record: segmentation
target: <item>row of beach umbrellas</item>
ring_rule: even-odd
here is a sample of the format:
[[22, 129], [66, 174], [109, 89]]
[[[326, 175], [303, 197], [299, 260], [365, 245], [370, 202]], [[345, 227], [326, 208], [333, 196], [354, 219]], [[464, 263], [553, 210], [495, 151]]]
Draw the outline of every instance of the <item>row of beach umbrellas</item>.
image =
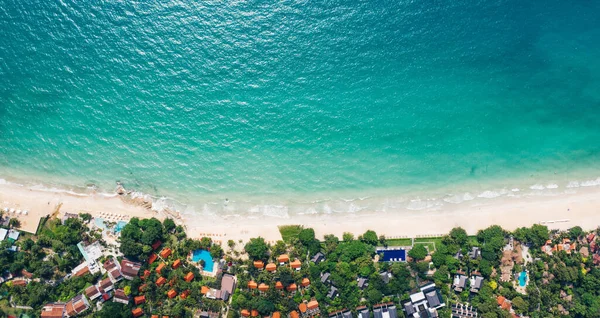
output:
[[109, 219], [117, 219], [121, 220], [127, 219], [131, 218], [127, 215], [112, 213], [105, 212], [101, 212], [100, 215], [101, 217]]
[[7, 214], [14, 214], [18, 215], [22, 214], [24, 215], [28, 215], [29, 211], [27, 210], [23, 210], [11, 208], [5, 207], [4, 206], [3, 211]]

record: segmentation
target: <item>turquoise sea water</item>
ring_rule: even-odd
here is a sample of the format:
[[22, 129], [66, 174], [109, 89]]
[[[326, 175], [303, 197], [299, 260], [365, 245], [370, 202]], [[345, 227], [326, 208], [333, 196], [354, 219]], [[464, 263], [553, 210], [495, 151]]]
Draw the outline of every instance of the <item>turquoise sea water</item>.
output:
[[350, 3], [342, 1], [287, 1], [131, 2], [16, 1], [0, 1], [0, 177], [67, 186], [93, 185], [111, 190], [117, 181], [150, 194], [167, 196], [205, 211], [224, 212], [263, 211], [255, 206], [302, 205], [294, 212], [328, 212], [324, 202], [335, 198], [338, 211], [357, 209], [342, 203], [379, 195], [381, 200], [437, 189], [443, 193], [464, 193], [464, 188], [493, 189], [558, 181], [563, 188], [569, 181], [600, 177], [600, 2], [596, 1], [383, 1]]

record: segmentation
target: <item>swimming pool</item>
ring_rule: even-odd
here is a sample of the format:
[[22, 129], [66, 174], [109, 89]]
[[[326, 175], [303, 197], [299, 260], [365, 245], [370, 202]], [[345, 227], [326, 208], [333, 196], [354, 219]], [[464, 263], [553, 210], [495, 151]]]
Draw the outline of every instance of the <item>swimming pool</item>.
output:
[[527, 279], [527, 275], [526, 271], [522, 271], [519, 276], [519, 284], [522, 288], [523, 287], [526, 285]]
[[120, 221], [116, 224], [115, 229], [115, 233], [119, 233], [125, 226], [126, 224], [127, 226], [127, 222], [123, 221]]
[[204, 271], [211, 272], [213, 271], [214, 262], [209, 252], [205, 250], [199, 249], [201, 250], [196, 250], [192, 252], [192, 261], [194, 262], [198, 262], [203, 259], [205, 263], [204, 267]]
[[95, 219], [94, 217], [94, 222], [97, 227], [101, 229], [106, 230], [106, 225], [104, 224], [104, 220], [105, 219], [96, 217]]

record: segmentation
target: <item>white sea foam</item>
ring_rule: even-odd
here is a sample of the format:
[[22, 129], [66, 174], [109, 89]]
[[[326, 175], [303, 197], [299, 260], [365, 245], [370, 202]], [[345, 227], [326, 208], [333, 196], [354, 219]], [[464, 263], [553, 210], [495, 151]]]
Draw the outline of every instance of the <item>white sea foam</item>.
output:
[[475, 197], [469, 193], [467, 192], [468, 193], [453, 195], [449, 196], [443, 199], [445, 202], [457, 204], [461, 203], [465, 201], [470, 201], [475, 199]]
[[496, 191], [494, 191], [488, 190], [483, 192], [478, 195], [479, 198], [485, 198], [489, 199], [499, 197], [507, 194], [507, 191], [504, 189]]
[[547, 187], [545, 188], [550, 189], [557, 189], [559, 186], [556, 184], [549, 184], [545, 186]]
[[530, 189], [535, 190], [543, 190], [546, 188], [542, 185], [540, 184], [537, 184], [530, 186]]
[[274, 217], [281, 218], [289, 218], [288, 206], [276, 205], [259, 205], [257, 206], [251, 207], [249, 210], [250, 213], [258, 214], [262, 214], [264, 216]]
[[518, 188], [514, 188], [510, 190], [513, 192], [518, 192], [521, 190]]
[[580, 185], [583, 187], [587, 187], [596, 186], [600, 185], [600, 178], [598, 178], [594, 180], [589, 180], [581, 182]]
[[577, 181], [570, 181], [566, 187], [569, 188], [578, 188], [580, 187], [580, 183]]
[[415, 200], [411, 200], [409, 204], [408, 204], [406, 208], [410, 210], [420, 210], [431, 209], [436, 208], [444, 204], [436, 200], [423, 200], [417, 199]]

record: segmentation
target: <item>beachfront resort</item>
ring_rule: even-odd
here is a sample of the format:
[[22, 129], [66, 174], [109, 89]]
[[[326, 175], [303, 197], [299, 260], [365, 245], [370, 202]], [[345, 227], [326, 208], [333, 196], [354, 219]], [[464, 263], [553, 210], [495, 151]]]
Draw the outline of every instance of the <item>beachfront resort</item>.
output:
[[282, 239], [271, 243], [258, 236], [245, 242], [229, 240], [223, 246], [206, 237], [189, 238], [183, 228], [170, 220], [109, 217], [105, 214], [94, 217], [84, 213], [63, 213], [41, 219], [37, 233], [21, 232], [15, 223], [2, 218], [0, 265], [0, 311], [13, 317], [213, 317], [331, 318], [464, 317], [549, 317], [558, 316], [593, 317], [600, 312], [600, 304], [588, 297], [598, 293], [600, 277], [600, 250], [596, 231], [586, 232], [577, 227], [565, 231], [551, 230], [539, 224], [509, 232], [493, 225], [471, 236], [459, 227], [442, 236], [412, 238], [379, 236], [372, 230], [357, 236], [346, 232], [341, 239], [331, 234], [317, 239], [312, 229], [294, 225], [279, 227]]

